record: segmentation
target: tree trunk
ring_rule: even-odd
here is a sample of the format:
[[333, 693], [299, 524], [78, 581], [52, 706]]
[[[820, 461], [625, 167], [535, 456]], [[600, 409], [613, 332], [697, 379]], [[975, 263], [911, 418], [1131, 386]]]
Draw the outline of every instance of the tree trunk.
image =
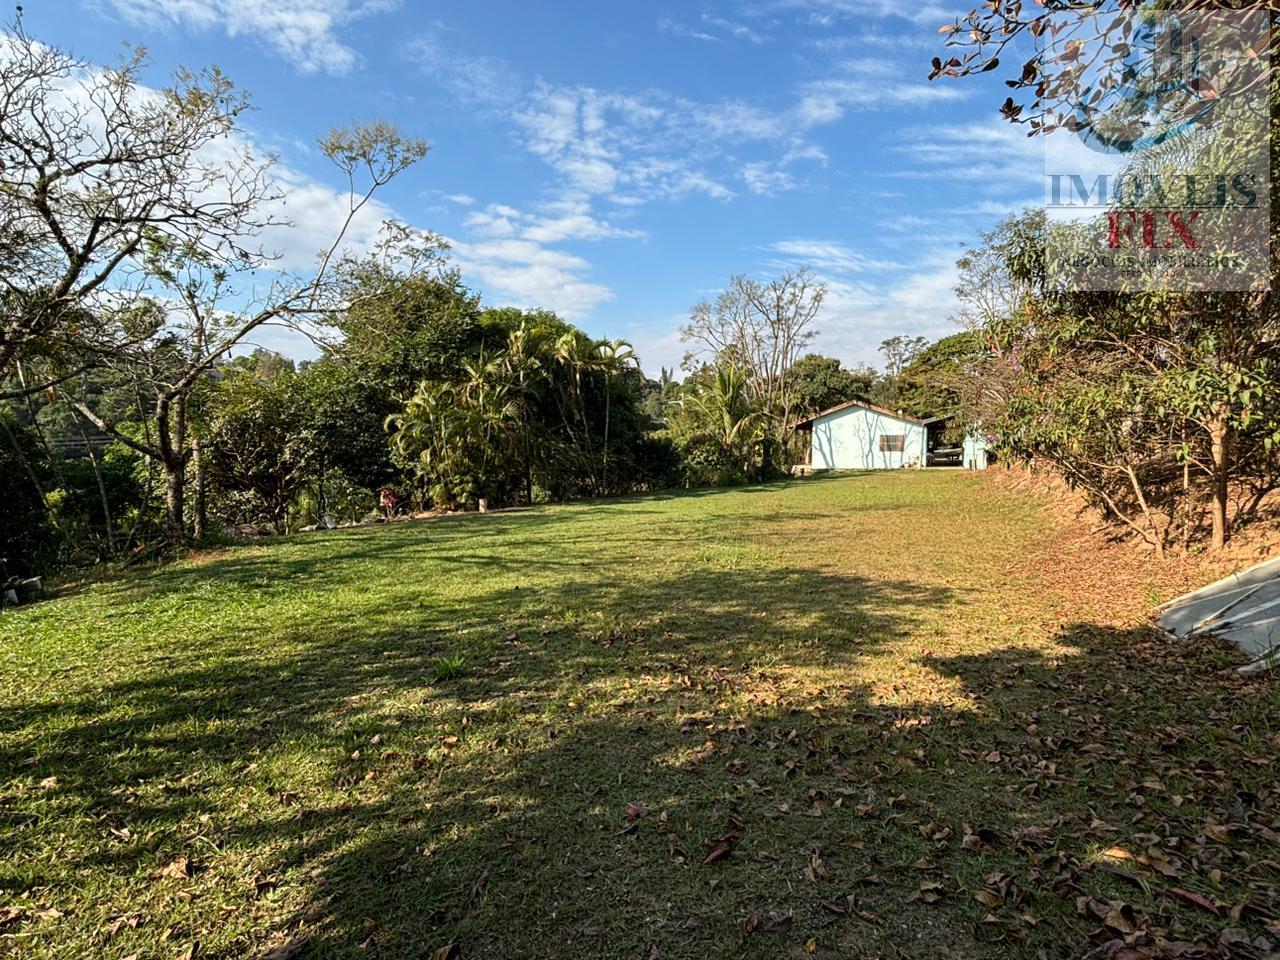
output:
[[590, 475], [589, 479], [593, 488], [593, 492], [598, 492], [598, 481], [594, 469], [594, 453], [591, 442], [589, 424], [584, 407], [580, 373], [575, 368], [576, 405], [578, 409], [579, 418], [582, 424], [586, 462], [589, 466]]
[[172, 546], [178, 547], [186, 543], [185, 510], [185, 476], [187, 456], [186, 444], [185, 397], [180, 395], [174, 398], [162, 397], [156, 407], [155, 420], [161, 464], [165, 472], [165, 525], [167, 538]]
[[606, 373], [605, 378], [605, 397], [604, 430], [602, 452], [602, 485], [601, 495], [608, 495], [608, 468], [610, 413], [610, 379]]
[[185, 517], [185, 466], [180, 459], [177, 463], [163, 462], [165, 473], [165, 525], [168, 538], [172, 546], [181, 546], [186, 540]]
[[[99, 460], [93, 449], [90, 439], [81, 426], [80, 433], [86, 444], [86, 451], [93, 470], [103, 512], [105, 536], [107, 544], [108, 556], [114, 558], [117, 553], [114, 532], [114, 524], [110, 509], [106, 486]], [[80, 421], [76, 417], [76, 424], [80, 426]]]
[[1230, 451], [1230, 440], [1229, 427], [1222, 417], [1208, 423], [1208, 428], [1211, 444], [1212, 478], [1212, 496], [1211, 509], [1212, 531], [1211, 547], [1216, 550], [1224, 547], [1229, 536], [1228, 519], [1228, 475]]
[[524, 371], [522, 368], [519, 375], [520, 395], [520, 408], [523, 438], [524, 483], [527, 505], [532, 506], [533, 500], [530, 431], [528, 403], [529, 398], [526, 392]]
[[194, 471], [195, 497], [195, 508], [193, 522], [193, 536], [196, 543], [204, 540], [207, 523], [207, 502], [205, 468], [200, 440], [196, 437], [191, 444]]

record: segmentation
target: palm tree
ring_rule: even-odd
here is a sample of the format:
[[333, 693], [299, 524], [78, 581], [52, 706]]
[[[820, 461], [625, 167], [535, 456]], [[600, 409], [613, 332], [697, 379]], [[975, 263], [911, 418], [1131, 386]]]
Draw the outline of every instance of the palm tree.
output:
[[530, 378], [542, 369], [541, 353], [544, 347], [545, 333], [542, 328], [531, 327], [522, 319], [519, 327], [509, 332], [507, 347], [502, 359], [507, 374], [516, 380], [521, 420], [525, 493], [527, 503], [532, 504], [533, 497], [532, 482], [529, 400]]
[[749, 377], [745, 370], [733, 364], [721, 364], [715, 368], [713, 379], [687, 397], [704, 424], [704, 428], [718, 440], [723, 451], [747, 470], [752, 455], [751, 448], [765, 421], [764, 414], [748, 395]]
[[602, 340], [596, 343], [596, 367], [604, 373], [605, 389], [605, 411], [602, 462], [602, 492], [607, 492], [607, 482], [609, 445], [611, 374], [621, 373], [637, 360], [633, 346], [626, 340]]
[[519, 401], [512, 397], [512, 387], [505, 358], [501, 356], [488, 360], [482, 356], [476, 361], [468, 361], [461, 366], [465, 377], [461, 390], [461, 398], [469, 410], [474, 438], [480, 442], [474, 454], [478, 462], [477, 476], [482, 487], [489, 478], [489, 467], [491, 460], [501, 458], [510, 439], [508, 429], [512, 421], [519, 417]]
[[[591, 442], [590, 429], [582, 399], [582, 373], [594, 369], [596, 363], [595, 344], [578, 330], [569, 330], [560, 336], [555, 343], [554, 358], [572, 374], [573, 399], [583, 431], [583, 445], [592, 485], [596, 484], [594, 473], [594, 455]], [[565, 425], [572, 441], [573, 437], [572, 430], [568, 430], [568, 421], [566, 417]]]

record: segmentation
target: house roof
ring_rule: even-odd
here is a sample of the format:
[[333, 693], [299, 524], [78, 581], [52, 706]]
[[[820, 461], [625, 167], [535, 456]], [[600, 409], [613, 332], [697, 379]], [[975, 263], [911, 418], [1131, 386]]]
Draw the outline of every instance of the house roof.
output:
[[897, 412], [872, 404], [857, 400], [852, 400], [834, 406], [821, 411], [808, 418], [798, 421], [794, 424], [794, 428], [800, 428], [826, 416], [854, 407], [861, 408], [905, 422], [922, 425], [926, 424], [924, 420]]

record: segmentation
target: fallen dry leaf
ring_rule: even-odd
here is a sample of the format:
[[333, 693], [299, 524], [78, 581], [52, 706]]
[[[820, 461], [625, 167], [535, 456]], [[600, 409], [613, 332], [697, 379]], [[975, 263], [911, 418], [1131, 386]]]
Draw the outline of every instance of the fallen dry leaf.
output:
[[908, 901], [913, 901], [918, 900], [925, 903], [937, 903], [941, 898], [943, 889], [943, 885], [937, 881], [925, 880], [920, 883], [918, 889], [908, 896]]
[[170, 878], [189, 878], [192, 874], [192, 866], [188, 857], [182, 856], [175, 859], [159, 871], [159, 876]]
[[1003, 897], [993, 891], [986, 889], [978, 890], [974, 895], [975, 899], [987, 906], [993, 908], [999, 906], [1003, 903]]
[[711, 864], [724, 859], [731, 854], [738, 839], [736, 834], [728, 833], [714, 840], [708, 847], [703, 860], [703, 864]]
[[1183, 903], [1199, 908], [1216, 916], [1220, 915], [1220, 911], [1216, 904], [1208, 898], [1192, 891], [1180, 888], [1169, 888], [1164, 892], [1169, 896]]
[[301, 937], [276, 946], [267, 951], [262, 960], [293, 960], [304, 952], [311, 943], [310, 937]]
[[771, 933], [784, 931], [790, 928], [793, 922], [793, 917], [789, 914], [783, 915], [771, 914], [768, 919], [752, 913], [746, 919], [743, 925], [746, 932], [751, 933]]

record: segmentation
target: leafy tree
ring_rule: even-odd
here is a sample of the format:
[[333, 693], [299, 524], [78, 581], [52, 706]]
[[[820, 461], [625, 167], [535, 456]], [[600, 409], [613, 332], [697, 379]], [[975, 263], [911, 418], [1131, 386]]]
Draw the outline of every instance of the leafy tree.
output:
[[0, 409], [0, 472], [0, 489], [5, 490], [5, 509], [0, 512], [0, 578], [39, 573], [51, 561], [58, 542], [54, 526], [49, 515], [45, 498], [46, 480], [41, 480], [42, 464], [38, 442], [31, 428], [21, 425], [10, 410]]
[[501, 491], [504, 475], [502, 461], [511, 448], [518, 424], [518, 412], [508, 385], [501, 381], [497, 369], [471, 367], [467, 382], [461, 386], [445, 382], [424, 381], [406, 403], [403, 412], [389, 417], [388, 428], [393, 428], [392, 443], [399, 460], [414, 471], [436, 504], [449, 508], [468, 505]]
[[[395, 472], [383, 426], [386, 416], [395, 409], [385, 385], [366, 379], [359, 369], [331, 356], [304, 366], [293, 383], [301, 398], [305, 427], [311, 438], [319, 477], [326, 477], [335, 469], [357, 487], [374, 491], [393, 481]], [[325, 513], [323, 489], [316, 496], [320, 513]]]
[[828, 289], [805, 267], [763, 283], [738, 274], [714, 302], [702, 301], [692, 309], [689, 323], [681, 329], [682, 339], [693, 347], [684, 359], [686, 370], [708, 362], [718, 367], [730, 365], [745, 374], [744, 390], [757, 405], [779, 445], [784, 449], [792, 439], [796, 395], [789, 372], [816, 335], [815, 323]]
[[210, 456], [211, 478], [215, 487], [225, 495], [245, 491], [251, 494], [277, 532], [285, 533], [290, 505], [301, 490], [318, 475], [319, 464], [308, 422], [305, 392], [298, 388], [299, 375], [286, 368], [277, 368], [266, 376], [260, 376], [251, 368], [232, 371], [209, 392], [205, 442]]
[[389, 398], [409, 395], [420, 381], [453, 379], [460, 373], [463, 362], [482, 344], [479, 297], [462, 285], [460, 273], [443, 265], [444, 246], [433, 244], [417, 252], [419, 259], [406, 270], [401, 259], [375, 256], [343, 265], [342, 282], [350, 306], [335, 318], [342, 340], [330, 348], [330, 354], [358, 371], [362, 378], [378, 387]]
[[955, 414], [962, 408], [987, 354], [979, 336], [973, 331], [963, 331], [940, 339], [921, 350], [900, 373], [898, 395], [901, 408], [911, 415], [922, 418]]
[[[973, 272], [998, 299], [978, 317], [991, 350], [984, 422], [998, 424], [1001, 441], [1015, 455], [1049, 461], [1160, 550], [1180, 523], [1187, 542], [1195, 535], [1199, 508], [1208, 511], [1211, 546], [1224, 546], [1234, 521], [1248, 516], [1276, 482], [1280, 415], [1272, 399], [1280, 390], [1274, 290], [1278, 277], [1273, 252], [1267, 263], [1266, 289], [1221, 292], [1182, 288], [1179, 275], [1140, 276], [1124, 290], [1090, 291], [1045, 255], [1048, 241], [1069, 254], [1094, 224], [1045, 226], [1021, 221], [1002, 231], [1006, 246], [984, 242], [987, 257]], [[984, 6], [943, 28], [952, 56], [935, 58], [931, 75], [956, 77], [1002, 69], [1001, 58], [1024, 37], [1051, 37], [1053, 50], [1014, 66], [1006, 82], [1013, 92], [999, 110], [1006, 119], [1041, 135], [1059, 129], [1092, 134], [1105, 110], [1082, 116], [1079, 106], [1109, 99], [1132, 81], [1126, 62], [1136, 18], [1157, 9], [1191, 21], [1209, 15], [1220, 34], [1239, 29], [1240, 51], [1249, 48], [1251, 30], [1271, 22], [1271, 4], [1237, 4], [1226, 18], [1216, 6], [1183, 1], [1148, 7], [1105, 1], [1032, 7], [1005, 0]], [[1274, 90], [1268, 72], [1257, 67], [1266, 57], [1240, 56], [1214, 63], [1212, 97], [1229, 119], [1258, 100], [1270, 131], [1268, 139], [1190, 135], [1135, 157], [1125, 173], [1156, 177], [1232, 169], [1236, 159], [1258, 149], [1277, 155]], [[1160, 95], [1181, 97], [1181, 87], [1166, 85]], [[1267, 14], [1260, 19], [1239, 16], [1244, 10]], [[1259, 238], [1276, 250], [1276, 236]], [[1242, 493], [1233, 512], [1233, 490]]]
[[726, 362], [717, 366], [705, 368], [690, 380], [687, 389], [675, 403], [672, 427], [686, 462], [687, 480], [691, 485], [737, 483], [756, 478], [764, 466], [759, 455], [760, 442], [766, 431], [767, 419], [758, 402], [750, 396], [748, 371]]
[[171, 84], [152, 93], [140, 83], [146, 54], [136, 49], [114, 67], [96, 67], [27, 35], [19, 18], [6, 31], [0, 63], [0, 309], [0, 375], [9, 377], [17, 360], [39, 361], [40, 376], [3, 390], [8, 397], [41, 392], [150, 336], [152, 329], [123, 322], [130, 304], [145, 295], [148, 279], [139, 262], [151, 246], [196, 247], [214, 266], [231, 267], [252, 256], [250, 240], [270, 219], [264, 204], [278, 195], [266, 177], [267, 167], [243, 151], [209, 148], [226, 146], [249, 99], [215, 68], [177, 71]]
[[596, 343], [597, 357], [595, 367], [602, 373], [604, 380], [604, 422], [602, 448], [601, 477], [601, 488], [605, 491], [609, 490], [608, 473], [610, 450], [610, 439], [609, 435], [613, 377], [624, 373], [636, 360], [634, 349], [631, 344], [624, 340], [604, 341]]
[[[346, 130], [333, 130], [320, 142], [323, 150], [352, 183], [349, 215], [312, 277], [281, 279], [271, 285], [263, 301], [242, 312], [228, 312], [221, 303], [237, 296], [236, 279], [252, 283], [252, 271], [264, 261], [248, 257], [238, 264], [238, 276], [227, 271], [194, 240], [179, 247], [156, 244], [151, 250], [145, 265], [154, 282], [164, 284], [178, 300], [179, 310], [175, 315], [156, 300], [142, 301], [116, 322], [147, 333], [136, 336], [132, 347], [115, 351], [109, 365], [138, 384], [146, 399], [146, 410], [136, 411], [149, 420], [147, 431], [141, 435], [94, 409], [86, 396], [73, 397], [72, 406], [96, 428], [155, 461], [164, 472], [166, 530], [170, 543], [181, 544], [187, 539], [186, 506], [187, 467], [193, 453], [187, 409], [195, 391], [212, 367], [256, 329], [269, 322], [295, 321], [335, 309], [346, 289], [330, 282], [328, 268], [353, 217], [377, 191], [425, 153], [423, 142], [403, 139], [393, 127], [379, 122]], [[405, 231], [390, 227], [386, 243], [404, 242]], [[355, 177], [361, 174], [368, 179], [358, 187]]]
[[880, 351], [885, 357], [885, 373], [875, 384], [873, 395], [876, 402], [886, 407], [899, 408], [902, 404], [902, 372], [912, 363], [928, 344], [927, 338], [919, 336], [912, 337], [898, 335], [881, 342]]
[[1034, 294], [1041, 271], [1047, 222], [1044, 210], [1028, 209], [1005, 218], [993, 229], [980, 232], [978, 243], [967, 249], [957, 261], [959, 276], [955, 292], [962, 305], [955, 321], [971, 330], [1006, 320], [1025, 307], [1028, 298]]
[[796, 414], [810, 415], [850, 400], [869, 400], [876, 377], [875, 371], [864, 365], [851, 370], [845, 369], [838, 359], [817, 354], [807, 354], [791, 366], [788, 376], [795, 396]]

